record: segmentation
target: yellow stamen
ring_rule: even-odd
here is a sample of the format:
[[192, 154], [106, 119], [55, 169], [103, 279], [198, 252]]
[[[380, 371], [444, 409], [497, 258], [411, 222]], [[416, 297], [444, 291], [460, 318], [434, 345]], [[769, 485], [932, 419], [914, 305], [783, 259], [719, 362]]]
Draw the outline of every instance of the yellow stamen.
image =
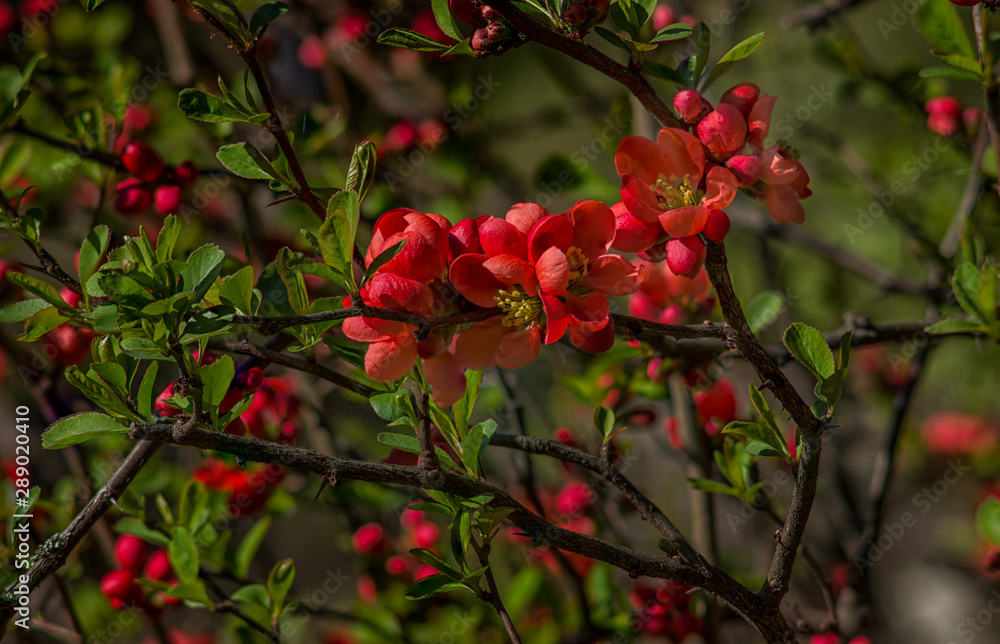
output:
[[669, 180], [661, 175], [651, 187], [657, 194], [659, 205], [664, 210], [696, 205], [700, 202], [702, 195], [692, 187], [687, 176], [682, 181], [673, 176]]
[[588, 274], [589, 268], [589, 264], [586, 255], [582, 249], [575, 247], [570, 247], [566, 252], [569, 268], [569, 283], [571, 287]]
[[506, 291], [502, 289], [494, 299], [497, 305], [505, 314], [503, 324], [509, 327], [516, 328], [530, 323], [540, 317], [543, 313], [542, 304], [538, 297], [532, 297], [520, 290]]

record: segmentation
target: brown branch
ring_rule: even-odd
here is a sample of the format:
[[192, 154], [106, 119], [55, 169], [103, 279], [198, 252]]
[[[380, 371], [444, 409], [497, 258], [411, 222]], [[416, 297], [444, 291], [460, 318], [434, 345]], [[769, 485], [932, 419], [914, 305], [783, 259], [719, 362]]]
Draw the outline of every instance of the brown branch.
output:
[[477, 322], [499, 314], [500, 309], [478, 309], [474, 311], [435, 318], [427, 317], [412, 313], [381, 308], [360, 304], [360, 305], [338, 310], [295, 316], [274, 317], [252, 316], [233, 316], [232, 320], [233, 324], [240, 324], [256, 327], [259, 332], [265, 335], [272, 335], [286, 328], [358, 317], [364, 317], [401, 322], [417, 326], [423, 333], [434, 328]]
[[748, 326], [739, 301], [733, 289], [727, 266], [726, 252], [723, 245], [709, 241], [705, 266], [710, 279], [716, 291], [726, 322], [734, 329], [736, 346], [750, 363], [760, 379], [763, 387], [769, 388], [798, 425], [803, 437], [795, 486], [793, 490], [790, 508], [784, 524], [775, 537], [777, 544], [765, 584], [760, 593], [765, 602], [776, 609], [787, 590], [795, 557], [807, 523], [816, 491], [822, 442], [820, 432], [823, 426], [756, 338]]
[[418, 419], [417, 436], [420, 448], [419, 465], [429, 471], [440, 471], [440, 465], [431, 433], [430, 399], [427, 391], [422, 390], [417, 392], [417, 403], [416, 408]]
[[[997, 72], [996, 65], [997, 61], [993, 60], [992, 49], [992, 44], [987, 42], [987, 35], [990, 30], [984, 23], [987, 19], [985, 15], [986, 8], [981, 5], [974, 8], [972, 12], [979, 60], [986, 75], [984, 86], [984, 95], [986, 107], [986, 121], [992, 146], [995, 151], [1000, 149], [1000, 94], [1000, 86], [997, 82]], [[1000, 155], [998, 153], [996, 161], [1000, 169]]]
[[512, 25], [529, 39], [549, 48], [559, 51], [609, 77], [627, 88], [657, 120], [664, 127], [683, 128], [687, 127], [659, 97], [654, 89], [638, 69], [622, 65], [581, 40], [569, 38], [552, 31], [547, 25], [539, 24], [515, 6], [512, 0], [492, 0], [489, 6], [504, 16]]
[[219, 346], [226, 351], [256, 358], [316, 376], [359, 395], [369, 397], [379, 391], [324, 366], [262, 347], [247, 341], [220, 342]]
[[496, 581], [489, 563], [490, 544], [487, 540], [481, 545], [472, 537], [470, 544], [476, 553], [481, 565], [486, 568], [485, 577], [487, 581], [488, 593], [480, 593], [480, 598], [490, 604], [498, 614], [506, 630], [512, 644], [521, 644], [521, 640], [511, 619], [504, 606]]
[[780, 26], [784, 29], [789, 29], [804, 24], [811, 32], [826, 26], [831, 19], [853, 7], [861, 4], [866, 0], [830, 0], [827, 2], [808, 5], [803, 9], [780, 20]]

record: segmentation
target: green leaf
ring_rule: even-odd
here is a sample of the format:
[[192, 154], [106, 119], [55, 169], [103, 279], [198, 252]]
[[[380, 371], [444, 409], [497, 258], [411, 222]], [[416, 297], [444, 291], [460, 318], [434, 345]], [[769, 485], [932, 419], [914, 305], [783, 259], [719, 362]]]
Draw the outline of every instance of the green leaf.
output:
[[688, 37], [694, 32], [690, 25], [683, 23], [676, 23], [667, 26], [659, 30], [649, 42], [652, 43], [659, 43], [668, 42]]
[[231, 305], [241, 313], [249, 315], [253, 313], [253, 290], [255, 282], [255, 276], [253, 267], [248, 265], [228, 277], [223, 278], [219, 293], [221, 301]]
[[253, 603], [268, 608], [269, 612], [272, 602], [266, 586], [259, 584], [249, 584], [238, 589], [230, 596], [234, 600]]
[[[366, 140], [358, 144], [354, 150], [349, 167], [345, 189], [358, 195], [359, 201], [363, 200], [374, 179], [377, 153], [373, 142]], [[447, 12], [447, 2], [445, 2], [445, 9]], [[455, 37], [460, 40], [460, 35]]]
[[927, 0], [918, 6], [914, 18], [917, 29], [938, 53], [962, 55], [973, 59], [976, 54], [963, 27], [961, 20], [954, 6], [947, 0]]
[[817, 397], [829, 405], [829, 412], [832, 412], [839, 400], [849, 371], [845, 368], [841, 368], [834, 372], [832, 376], [817, 383], [815, 390]]
[[754, 334], [758, 334], [775, 322], [784, 308], [784, 300], [779, 293], [771, 291], [761, 293], [752, 299], [746, 308], [746, 317], [748, 325]]
[[848, 369], [850, 362], [850, 357], [852, 349], [852, 331], [848, 331], [841, 336], [838, 347], [838, 369]]
[[280, 250], [276, 259], [275, 264], [280, 279], [287, 289], [289, 303], [295, 313], [301, 315], [306, 314], [309, 308], [308, 299], [308, 292], [303, 275], [294, 266], [289, 266], [289, 262], [294, 258], [291, 250], [286, 247]]
[[[603, 27], [595, 27], [593, 31], [603, 39], [612, 45], [627, 52], [632, 52], [631, 42], [621, 35], [611, 31]], [[646, 63], [644, 63], [644, 69], [645, 67]]]
[[12, 271], [7, 273], [7, 279], [16, 285], [31, 293], [40, 297], [52, 305], [69, 312], [76, 310], [72, 307], [70, 307], [55, 288], [48, 283], [34, 277], [21, 273]]
[[95, 412], [83, 412], [63, 417], [48, 427], [42, 437], [42, 445], [44, 449], [59, 449], [84, 442], [98, 436], [127, 433], [127, 428], [118, 421], [106, 414]]
[[19, 322], [28, 319], [40, 311], [51, 307], [49, 303], [41, 299], [28, 299], [15, 302], [3, 307], [0, 311], [0, 323], [15, 322]]
[[169, 558], [174, 571], [183, 582], [193, 582], [198, 578], [199, 558], [197, 546], [188, 529], [183, 526], [177, 526], [171, 532], [171, 538], [169, 548]]
[[271, 22], [288, 11], [289, 7], [282, 2], [272, 1], [262, 5], [255, 10], [250, 21], [249, 28], [251, 33], [259, 37], [259, 32], [266, 28]]
[[219, 161], [232, 172], [241, 177], [250, 179], [267, 180], [273, 179], [283, 181], [281, 176], [261, 151], [249, 143], [243, 142], [221, 146], [216, 155]]
[[785, 454], [766, 443], [756, 439], [749, 439], [746, 445], [745, 449], [747, 453], [758, 456], [788, 458]]
[[1000, 546], [1000, 501], [992, 495], [980, 504], [976, 512], [976, 525], [980, 535], [986, 539], [995, 546]]
[[707, 26], [705, 22], [699, 22], [696, 29], [695, 35], [696, 53], [693, 59], [692, 76], [692, 85], [697, 86], [707, 63], [712, 38], [711, 31]]
[[451, 46], [436, 41], [428, 37], [408, 29], [396, 28], [390, 28], [380, 34], [377, 41], [380, 44], [416, 51], [431, 52], [442, 52], [448, 50]]
[[462, 460], [469, 472], [475, 475], [479, 473], [479, 459], [484, 440], [484, 429], [482, 423], [471, 428], [462, 446]]
[[453, 16], [450, 10], [448, 0], [432, 0], [431, 4], [435, 20], [440, 28], [445, 34], [454, 39], [459, 41], [463, 39]]
[[194, 89], [190, 88], [180, 91], [178, 98], [178, 106], [189, 118], [203, 122], [215, 123], [230, 122], [251, 122], [250, 118], [222, 99], [214, 95]]
[[179, 583], [170, 587], [166, 594], [169, 597], [185, 600], [208, 606], [214, 605], [209, 597], [205, 588], [204, 582], [199, 579], [192, 580], [192, 581]]
[[158, 262], [166, 262], [172, 257], [175, 246], [180, 234], [181, 224], [175, 215], [169, 215], [164, 219], [163, 224], [157, 237], [156, 248], [156, 254]]
[[407, 599], [415, 600], [427, 598], [432, 596], [454, 590], [468, 590], [468, 588], [462, 584], [454, 581], [446, 575], [440, 574], [436, 574], [425, 577], [418, 581], [407, 589], [405, 595]]
[[[419, 440], [414, 436], [387, 432], [378, 434], [376, 438], [378, 442], [403, 451], [414, 454], [420, 454]], [[440, 448], [435, 446], [435, 451], [440, 462], [460, 472], [464, 471], [447, 452]]]
[[[716, 80], [734, 68], [738, 63], [751, 55], [761, 43], [766, 36], [764, 32], [753, 35], [741, 42], [728, 51], [719, 61], [706, 80], [701, 90], [703, 90]], [[699, 26], [704, 23], [699, 23]]]
[[966, 56], [956, 55], [936, 54], [938, 58], [950, 66], [971, 74], [977, 77], [981, 83], [986, 78], [981, 65], [978, 60]]
[[406, 242], [405, 238], [382, 251], [372, 262], [365, 272], [362, 281], [363, 286], [378, 270], [392, 259], [399, 253]]
[[439, 556], [427, 549], [423, 548], [414, 548], [409, 551], [411, 555], [420, 561], [434, 567], [435, 569], [456, 581], [463, 579], [464, 575], [453, 567], [452, 565]]
[[181, 279], [185, 291], [194, 292], [198, 300], [203, 297], [221, 271], [223, 262], [226, 254], [217, 246], [213, 244], [207, 244], [197, 249], [188, 257], [184, 268], [181, 273]]
[[405, 409], [400, 405], [400, 393], [404, 396], [408, 395], [403, 390], [402, 392], [396, 392], [377, 394], [370, 397], [369, 402], [378, 417], [386, 421], [390, 422], [398, 419], [407, 416]]
[[795, 358], [806, 367], [820, 380], [830, 377], [834, 373], [835, 369], [833, 354], [822, 333], [816, 329], [802, 323], [793, 323], [786, 331], [784, 335], [784, 345]]
[[743, 436], [749, 439], [758, 441], [776, 452], [778, 456], [788, 458], [790, 455], [782, 436], [773, 428], [762, 424], [739, 421], [732, 421], [722, 431], [723, 434], [734, 434]]
[[749, 386], [749, 391], [751, 402], [757, 413], [764, 422], [764, 424], [776, 433], [781, 434], [777, 426], [775, 418], [761, 392], [752, 382]]
[[37, 340], [46, 333], [67, 322], [69, 318], [62, 314], [57, 307], [48, 307], [39, 311], [33, 315], [26, 321], [24, 332], [17, 340], [24, 342], [33, 342]]
[[967, 81], [977, 83], [981, 83], [983, 79], [982, 74], [967, 71], [948, 66], [936, 66], [921, 69], [918, 75], [922, 78], [926, 78], [930, 79], [939, 78], [961, 81]]
[[993, 322], [997, 320], [997, 294], [998, 276], [997, 268], [992, 262], [988, 262], [983, 265], [980, 278], [979, 299], [979, 304], [984, 316], [984, 322]]
[[169, 547], [170, 539], [160, 531], [149, 527], [140, 519], [136, 517], [124, 517], [115, 524], [115, 530], [119, 533], [133, 535], [153, 544], [164, 548]]
[[230, 355], [224, 355], [214, 363], [201, 367], [200, 374], [202, 381], [202, 398], [205, 405], [210, 408], [217, 408], [225, 397], [232, 383], [235, 373], [235, 364]]
[[985, 321], [984, 313], [979, 306], [981, 284], [981, 276], [976, 267], [969, 263], [964, 263], [956, 269], [953, 279], [953, 291], [957, 301], [964, 311], [978, 320]]
[[114, 391], [124, 397], [128, 397], [127, 377], [123, 366], [115, 362], [100, 362], [92, 364], [87, 375], [93, 379], [95, 374]]
[[352, 265], [354, 242], [360, 210], [357, 194], [349, 191], [343, 191], [331, 198], [327, 208], [327, 216], [319, 231], [318, 238], [324, 261], [335, 270], [346, 277], [353, 285], [353, 269]]
[[247, 532], [237, 549], [234, 558], [234, 574], [240, 578], [246, 578], [249, 573], [250, 566], [271, 525], [271, 517], [266, 515], [255, 523]]
[[468, 423], [474, 409], [479, 390], [483, 377], [483, 372], [474, 370], [469, 370], [465, 372], [466, 386], [465, 392], [459, 400], [455, 402], [452, 409], [456, 423], [456, 427], [460, 436], [465, 436], [469, 427]]
[[158, 371], [158, 362], [152, 361], [149, 365], [143, 377], [139, 388], [137, 401], [139, 414], [144, 418], [152, 418], [153, 407], [156, 394], [154, 390], [156, 378]]
[[12, 102], [6, 106], [0, 113], [0, 128], [6, 127], [9, 123], [13, 122], [18, 114], [26, 103], [27, 99], [31, 96], [32, 92], [27, 89], [22, 89], [16, 93]]
[[96, 269], [101, 259], [108, 250], [110, 239], [110, 229], [103, 224], [98, 226], [88, 234], [81, 246], [79, 256], [79, 282], [84, 285]]
[[713, 494], [723, 494], [731, 496], [739, 497], [741, 494], [740, 490], [720, 482], [708, 479], [694, 478], [689, 477], [687, 480], [690, 486], [694, 489]]
[[295, 576], [295, 566], [293, 560], [289, 558], [276, 563], [269, 574], [267, 582], [267, 590], [272, 600], [275, 612], [280, 610], [291, 587]]
[[950, 334], [959, 334], [988, 333], [989, 328], [976, 321], [960, 319], [948, 319], [933, 324], [925, 328], [926, 333], [943, 335]]
[[615, 414], [610, 408], [601, 406], [594, 410], [594, 424], [596, 428], [606, 443], [614, 433], [615, 418]]

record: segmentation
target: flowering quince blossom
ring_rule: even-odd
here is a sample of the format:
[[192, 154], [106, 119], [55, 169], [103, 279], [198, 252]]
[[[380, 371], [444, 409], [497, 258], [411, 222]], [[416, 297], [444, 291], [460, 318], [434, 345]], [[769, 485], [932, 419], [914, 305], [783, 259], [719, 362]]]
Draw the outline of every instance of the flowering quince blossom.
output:
[[[407, 208], [398, 208], [385, 213], [375, 224], [372, 240], [365, 258], [366, 267], [370, 266], [381, 253], [399, 242], [406, 241], [398, 254], [377, 270], [359, 294], [366, 305], [427, 316], [440, 317], [456, 311], [456, 304], [444, 281], [451, 253], [449, 249], [450, 221], [434, 213], [423, 214]], [[418, 342], [414, 336], [418, 329], [413, 325], [400, 322], [361, 317], [344, 320], [343, 332], [350, 339], [368, 344], [365, 362], [366, 373], [375, 380], [390, 381], [403, 377], [421, 360], [424, 375], [431, 386], [435, 402], [444, 408], [453, 404], [465, 391], [464, 371], [455, 360], [444, 330], [436, 330], [427, 338]], [[345, 298], [344, 306], [352, 306], [352, 298]]]
[[673, 274], [665, 265], [643, 262], [639, 265], [646, 267], [646, 278], [634, 295], [629, 298], [629, 312], [632, 316], [666, 324], [677, 324], [695, 323], [707, 316], [715, 306], [715, 299], [710, 297], [711, 285], [706, 272], [700, 269], [692, 278]]
[[463, 367], [482, 370], [496, 365], [515, 369], [531, 362], [538, 355], [541, 344], [552, 344], [568, 333], [573, 344], [582, 350], [596, 353], [606, 351], [614, 343], [614, 327], [609, 312], [608, 296], [633, 294], [644, 278], [645, 268], [635, 266], [620, 255], [608, 253], [615, 235], [615, 215], [607, 205], [594, 201], [580, 201], [564, 214], [553, 215], [537, 204], [515, 204], [503, 218], [483, 218], [458, 224], [452, 231], [452, 245], [458, 250], [466, 250], [451, 263], [449, 275], [453, 287], [474, 305], [489, 308], [498, 307], [502, 313], [461, 331], [455, 341], [455, 356]]

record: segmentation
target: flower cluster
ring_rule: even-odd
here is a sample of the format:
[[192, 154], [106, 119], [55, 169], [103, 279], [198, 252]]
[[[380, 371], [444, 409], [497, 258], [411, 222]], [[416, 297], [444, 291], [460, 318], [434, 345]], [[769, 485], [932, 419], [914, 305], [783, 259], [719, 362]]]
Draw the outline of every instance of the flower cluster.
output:
[[439, 327], [418, 341], [414, 336], [418, 329], [413, 324], [368, 318], [347, 319], [342, 327], [346, 337], [369, 344], [365, 364], [368, 375], [379, 380], [395, 380], [407, 374], [420, 358], [421, 368], [439, 405], [449, 406], [465, 391], [464, 369], [519, 368], [536, 358], [542, 344], [551, 344], [566, 335], [581, 350], [602, 353], [614, 343], [614, 329], [608, 297], [634, 293], [642, 281], [646, 269], [608, 251], [615, 237], [615, 215], [606, 204], [583, 200], [563, 214], [551, 214], [538, 204], [515, 204], [503, 218], [489, 217], [464, 220], [452, 227], [443, 217], [400, 208], [386, 213], [377, 222], [365, 262], [369, 267], [382, 252], [405, 240], [400, 253], [378, 269], [359, 294], [364, 304], [425, 316], [443, 316], [460, 311], [469, 304], [486, 309], [499, 309], [497, 314], [456, 332]]
[[256, 469], [246, 469], [215, 458], [206, 458], [193, 474], [193, 478], [213, 491], [229, 492], [228, 508], [231, 515], [235, 517], [254, 515], [262, 511], [275, 487], [282, 481], [286, 473], [284, 467], [272, 465]]
[[[676, 275], [694, 276], [704, 260], [705, 248], [702, 237], [720, 243], [728, 233], [730, 222], [722, 209], [730, 205], [738, 189], [742, 188], [752, 197], [762, 199], [775, 221], [802, 223], [805, 214], [799, 201], [810, 195], [808, 174], [791, 152], [780, 144], [765, 147], [775, 98], [762, 94], [756, 85], [745, 83], [729, 89], [715, 108], [695, 90], [683, 90], [675, 96], [674, 107], [680, 117], [691, 129], [666, 128], [660, 131], [655, 141], [636, 136], [627, 137], [619, 144], [615, 157], [616, 167], [622, 179], [621, 205], [616, 208], [617, 233], [614, 248], [630, 252], [648, 252], [652, 258], [664, 254], [668, 266]], [[662, 243], [662, 252], [651, 253], [649, 249], [659, 249]]]
[[[726, 380], [719, 380], [710, 388], [694, 392], [692, 397], [696, 412], [698, 426], [709, 435], [717, 435], [724, 426], [737, 419], [737, 402], [732, 385]], [[665, 428], [671, 443], [675, 448], [680, 449], [682, 445], [677, 418], [672, 416], [665, 421]]]
[[974, 135], [977, 131], [983, 115], [982, 109], [975, 106], [963, 107], [956, 97], [946, 95], [933, 98], [927, 101], [924, 106], [927, 113], [927, 128], [940, 136], [949, 137], [964, 133], [968, 136]]
[[130, 606], [142, 606], [144, 610], [157, 613], [165, 607], [179, 604], [180, 600], [168, 596], [162, 592], [158, 592], [149, 599], [136, 579], [140, 578], [177, 585], [167, 552], [161, 548], [150, 553], [148, 545], [143, 540], [131, 535], [122, 535], [115, 543], [115, 558], [120, 567], [107, 573], [101, 580], [100, 587], [113, 609], [120, 610]]
[[192, 185], [199, 178], [199, 172], [192, 162], [186, 161], [172, 170], [167, 168], [158, 153], [145, 143], [139, 142], [131, 142], [124, 146], [121, 156], [122, 166], [134, 176], [124, 180], [117, 185], [114, 206], [115, 210], [122, 214], [129, 215], [139, 214], [153, 205], [157, 213], [164, 216], [177, 210], [181, 203], [183, 187]]
[[668, 636], [672, 642], [683, 642], [690, 635], [703, 632], [704, 623], [691, 608], [691, 587], [677, 582], [664, 580], [655, 586], [645, 582], [638, 582], [632, 588], [629, 594], [629, 598], [636, 612], [632, 622], [636, 630], [651, 636]]

